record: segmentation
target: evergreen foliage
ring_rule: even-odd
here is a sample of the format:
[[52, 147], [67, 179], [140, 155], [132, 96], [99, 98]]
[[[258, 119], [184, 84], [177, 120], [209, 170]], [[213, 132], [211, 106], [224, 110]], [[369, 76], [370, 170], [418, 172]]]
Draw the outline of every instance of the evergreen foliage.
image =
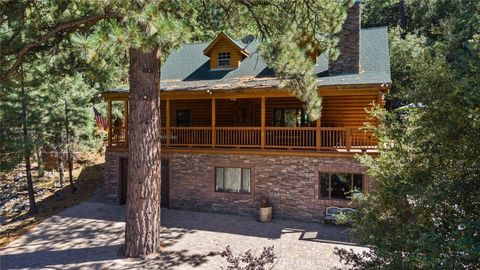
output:
[[[363, 196], [356, 196], [353, 201], [360, 213], [354, 225], [354, 230], [361, 242], [372, 247], [369, 251], [359, 254], [352, 251], [342, 250], [337, 251], [342, 260], [352, 265], [354, 269], [480, 269], [480, 263], [480, 162], [478, 137], [480, 133], [480, 78], [479, 74], [480, 56], [478, 32], [479, 28], [478, 16], [480, 7], [476, 1], [411, 1], [409, 8], [411, 26], [423, 25], [402, 39], [398, 29], [391, 29], [390, 46], [394, 92], [391, 98], [410, 105], [391, 111], [377, 109], [372, 113], [383, 122], [377, 129], [381, 154], [375, 158], [362, 155], [361, 160], [375, 181], [375, 190]], [[426, 12], [422, 15], [413, 8], [428, 3], [436, 13]], [[434, 19], [438, 24], [427, 24]]]

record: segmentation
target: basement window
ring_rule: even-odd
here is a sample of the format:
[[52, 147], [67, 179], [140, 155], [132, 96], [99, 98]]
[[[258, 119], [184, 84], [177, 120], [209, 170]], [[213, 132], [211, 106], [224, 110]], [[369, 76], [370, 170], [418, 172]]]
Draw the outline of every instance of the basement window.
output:
[[352, 191], [363, 191], [363, 174], [341, 173], [320, 173], [319, 178], [319, 197], [329, 199], [348, 199], [347, 195], [350, 196]]
[[250, 184], [251, 176], [251, 168], [243, 168], [221, 167], [215, 167], [215, 191], [218, 192], [243, 193], [250, 193], [251, 188]]
[[218, 68], [223, 68], [232, 66], [231, 65], [231, 53], [229, 52], [222, 52], [218, 54]]

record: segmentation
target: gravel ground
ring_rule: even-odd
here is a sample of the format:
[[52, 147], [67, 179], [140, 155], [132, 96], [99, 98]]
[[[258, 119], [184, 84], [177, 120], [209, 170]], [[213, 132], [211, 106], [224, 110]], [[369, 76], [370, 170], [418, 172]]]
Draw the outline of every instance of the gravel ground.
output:
[[161, 253], [146, 260], [122, 259], [119, 255], [124, 239], [124, 207], [91, 202], [84, 202], [47, 219], [25, 235], [15, 240], [0, 251], [0, 269], [158, 269], [219, 269], [226, 266], [225, 259], [216, 254], [223, 251], [228, 244], [235, 254], [242, 253], [250, 249], [257, 254], [265, 247], [273, 245], [275, 254], [278, 258], [273, 269], [330, 269], [342, 266], [333, 252], [336, 246], [360, 251], [365, 249], [350, 243], [348, 235], [344, 227], [286, 220], [276, 220], [268, 224], [259, 223], [252, 217], [184, 211], [167, 209], [162, 210], [162, 224], [164, 228], [162, 235], [166, 246]]

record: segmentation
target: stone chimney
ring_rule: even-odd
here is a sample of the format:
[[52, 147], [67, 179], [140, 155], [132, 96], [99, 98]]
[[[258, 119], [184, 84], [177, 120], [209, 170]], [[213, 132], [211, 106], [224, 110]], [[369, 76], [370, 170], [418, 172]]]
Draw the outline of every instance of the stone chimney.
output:
[[334, 75], [352, 73], [360, 73], [360, 32], [361, 24], [360, 1], [356, 0], [352, 7], [349, 8], [347, 17], [342, 27], [342, 29], [338, 34], [340, 40], [337, 46], [340, 51], [339, 57], [334, 61], [329, 61], [329, 74]]

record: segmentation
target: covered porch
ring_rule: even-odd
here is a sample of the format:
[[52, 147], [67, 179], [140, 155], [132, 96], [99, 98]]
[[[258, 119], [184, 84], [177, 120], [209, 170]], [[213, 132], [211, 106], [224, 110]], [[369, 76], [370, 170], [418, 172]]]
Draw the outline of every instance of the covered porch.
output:
[[[264, 95], [257, 97], [237, 95], [233, 96], [218, 96], [210, 95], [192, 97], [167, 95], [161, 96], [161, 142], [163, 148], [189, 148], [252, 149], [356, 152], [376, 150], [377, 141], [372, 131], [362, 127], [364, 122], [371, 122], [365, 109], [371, 102], [376, 100], [376, 95], [340, 96], [324, 96], [322, 114], [321, 119], [314, 121], [310, 120], [303, 109], [303, 104], [296, 98], [289, 96], [270, 96]], [[119, 96], [107, 98], [108, 106], [108, 119], [109, 125], [108, 146], [114, 148], [123, 148], [128, 147], [128, 114], [128, 95]], [[117, 117], [113, 112], [116, 103]], [[118, 111], [122, 112], [119, 118]]]

